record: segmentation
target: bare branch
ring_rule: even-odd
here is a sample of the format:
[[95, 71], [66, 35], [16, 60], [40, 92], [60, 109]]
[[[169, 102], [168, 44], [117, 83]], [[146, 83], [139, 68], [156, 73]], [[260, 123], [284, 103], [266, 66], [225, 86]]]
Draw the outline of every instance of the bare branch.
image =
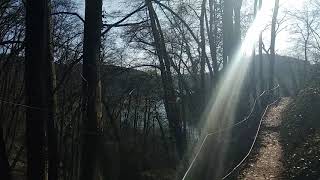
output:
[[145, 20], [143, 21], [131, 23], [120, 24], [116, 25], [112, 24], [105, 24], [102, 26], [107, 26], [112, 27], [110, 26], [114, 27], [118, 27], [131, 26], [139, 25], [149, 21], [150, 20]]
[[2, 41], [0, 42], [0, 46], [3, 46], [9, 44], [16, 44], [23, 43], [23, 41], [14, 41], [8, 40], [10, 41]]
[[146, 5], [144, 5], [140, 7], [127, 15], [123, 18], [117, 22], [113, 24], [110, 24], [108, 28], [104, 31], [103, 31], [101, 35], [103, 36], [108, 32], [114, 27], [119, 27], [120, 24], [133, 15], [138, 12], [142, 10]]
[[64, 14], [76, 16], [78, 18], [84, 23], [85, 21], [78, 13], [72, 12], [56, 12], [51, 14], [52, 15], [59, 15]]

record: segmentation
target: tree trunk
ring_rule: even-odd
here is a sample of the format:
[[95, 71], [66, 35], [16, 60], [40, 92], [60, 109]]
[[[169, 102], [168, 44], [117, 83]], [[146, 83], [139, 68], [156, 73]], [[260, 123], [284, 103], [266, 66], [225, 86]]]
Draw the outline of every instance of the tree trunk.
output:
[[237, 0], [233, 2], [235, 3], [234, 10], [234, 43], [233, 43], [234, 45], [232, 49], [232, 53], [236, 53], [235, 52], [240, 44], [241, 40], [241, 26], [240, 21], [242, 2], [242, 0]]
[[275, 0], [275, 3], [273, 13], [271, 29], [271, 37], [270, 54], [270, 61], [269, 74], [270, 72], [269, 81], [269, 89], [273, 88], [274, 86], [274, 80], [275, 76], [274, 73], [275, 55], [275, 48], [276, 30], [276, 26], [277, 18], [279, 7], [279, 0]]
[[177, 97], [175, 92], [174, 87], [172, 76], [170, 68], [170, 58], [167, 52], [165, 47], [164, 38], [159, 21], [153, 8], [151, 0], [145, 0], [148, 8], [150, 18], [151, 26], [158, 58], [160, 63], [161, 75], [164, 92], [164, 103], [166, 111], [169, 124], [170, 131], [176, 141], [176, 145], [178, 154], [181, 160], [184, 153], [184, 145], [182, 131], [182, 125], [178, 107], [176, 101]]
[[47, 96], [47, 85], [46, 78], [49, 73], [46, 66], [48, 55], [48, 4], [46, 0], [28, 0], [26, 3], [26, 29], [25, 66], [25, 78], [26, 100], [26, 104], [32, 108], [27, 108], [26, 113], [26, 132], [27, 154], [27, 178], [30, 180], [43, 180], [45, 172], [44, 149], [44, 124], [47, 118], [47, 104], [46, 100]]
[[[262, 30], [259, 35], [259, 71], [260, 87], [260, 92], [263, 92], [265, 90], [263, 70], [263, 49], [262, 45], [263, 41], [262, 36]], [[262, 1], [264, 0], [259, 0], [259, 10], [260, 10], [262, 6]]]
[[218, 34], [217, 29], [217, 7], [216, 0], [209, 0], [209, 10], [210, 14], [209, 19], [209, 32], [208, 36], [210, 48], [210, 50], [212, 61], [214, 76], [214, 80], [213, 84], [215, 84], [217, 82], [219, 74], [219, 70], [217, 58], [217, 38]]
[[101, 102], [99, 94], [100, 91], [98, 66], [100, 59], [101, 32], [102, 20], [102, 0], [85, 0], [85, 16], [84, 33], [83, 56], [83, 104], [82, 137], [82, 146], [80, 170], [80, 179], [83, 180], [93, 179], [97, 179], [98, 174], [97, 159], [98, 146], [100, 138], [98, 128], [99, 123], [98, 121], [100, 112], [99, 107], [99, 102]]
[[[10, 170], [9, 166], [8, 157], [6, 154], [6, 148], [3, 136], [3, 131], [2, 124], [0, 124], [1, 125], [0, 128], [0, 179], [9, 180], [11, 180]], [[1, 121], [0, 123], [2, 123]]]
[[[253, 98], [256, 98], [256, 43], [255, 43], [252, 50], [252, 56], [251, 54], [252, 59], [251, 68], [251, 83], [249, 84], [251, 84], [250, 88], [251, 86], [251, 94]], [[257, 10], [258, 0], [254, 0], [254, 18], [256, 18]]]
[[206, 83], [206, 79], [205, 75], [206, 75], [205, 71], [206, 53], [206, 49], [205, 30], [205, 23], [204, 25], [205, 18], [206, 4], [206, 0], [203, 0], [202, 3], [201, 7], [200, 24], [200, 34], [201, 40], [200, 44], [201, 48], [200, 63], [200, 97], [202, 105], [202, 109], [204, 109], [205, 102], [206, 98], [206, 86], [205, 88]]
[[232, 39], [234, 38], [232, 37], [233, 31], [233, 15], [232, 0], [224, 0], [223, 9], [223, 68], [227, 68], [227, 64], [231, 57]]
[[[48, 94], [47, 92], [48, 112], [47, 127], [47, 131], [48, 159], [48, 180], [57, 180], [58, 178], [58, 165], [59, 159], [58, 161], [57, 142], [57, 131], [55, 123], [56, 123], [56, 114], [57, 98], [55, 92], [54, 94], [54, 90], [56, 87], [56, 78], [53, 55], [53, 31], [52, 20], [51, 16], [48, 16], [48, 33], [49, 41], [48, 50], [47, 67], [46, 65], [48, 73], [47, 75], [48, 79], [47, 80], [47, 88]], [[48, 11], [50, 15], [51, 13], [51, 1], [49, 1], [48, 7]]]
[[308, 57], [308, 48], [307, 50], [308, 46], [307, 48], [308, 43], [309, 35], [308, 33], [307, 38], [304, 43], [304, 55], [305, 57], [304, 66], [303, 70], [304, 68], [303, 78], [305, 84], [307, 80], [307, 71]]

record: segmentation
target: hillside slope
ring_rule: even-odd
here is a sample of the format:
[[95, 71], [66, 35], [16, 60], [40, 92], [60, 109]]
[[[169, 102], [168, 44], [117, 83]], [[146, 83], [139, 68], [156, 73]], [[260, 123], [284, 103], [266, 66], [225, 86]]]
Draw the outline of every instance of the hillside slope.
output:
[[281, 131], [281, 137], [284, 150], [284, 162], [286, 170], [285, 174], [287, 179], [318, 179], [320, 176], [320, 81], [314, 81], [311, 85], [299, 93], [297, 97], [291, 102], [284, 115]]

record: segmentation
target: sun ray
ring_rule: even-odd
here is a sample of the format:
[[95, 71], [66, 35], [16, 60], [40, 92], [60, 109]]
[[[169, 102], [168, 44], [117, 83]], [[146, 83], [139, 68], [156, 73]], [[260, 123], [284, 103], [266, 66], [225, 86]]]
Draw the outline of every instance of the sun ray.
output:
[[[242, 43], [233, 57], [230, 61], [227, 68], [226, 72], [224, 73], [224, 77], [219, 84], [217, 89], [213, 93], [212, 97], [205, 110], [201, 119], [203, 123], [202, 128], [202, 137], [206, 137], [206, 135], [210, 133], [229, 126], [235, 123], [235, 115], [239, 100], [247, 73], [249, 68], [252, 51], [261, 31], [265, 28], [270, 21], [272, 13], [273, 5], [274, 0], [272, 1], [264, 1], [261, 8], [253, 22], [249, 28]], [[219, 142], [219, 162], [215, 162], [220, 166], [222, 166], [224, 159], [225, 153], [228, 148], [228, 142], [225, 140], [230, 138], [230, 133], [228, 131], [218, 135], [221, 142]], [[221, 172], [217, 172], [218, 176], [222, 176]], [[223, 169], [223, 167], [217, 167], [217, 169]], [[187, 177], [187, 172], [183, 180]], [[200, 147], [203, 141], [199, 143]], [[205, 138], [206, 140], [209, 138]]]

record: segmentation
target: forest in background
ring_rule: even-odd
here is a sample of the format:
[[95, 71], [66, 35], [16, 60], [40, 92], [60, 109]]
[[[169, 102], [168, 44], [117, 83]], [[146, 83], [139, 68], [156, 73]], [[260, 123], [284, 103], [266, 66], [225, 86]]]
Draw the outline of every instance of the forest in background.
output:
[[[103, 6], [104, 0], [85, 0], [84, 12], [79, 12], [77, 1], [61, 0], [2, 0], [0, 5], [0, 179], [64, 180], [83, 179], [140, 179], [144, 180], [181, 179], [191, 163], [196, 148], [208, 131], [204, 126], [206, 110], [219, 97], [218, 90], [226, 83], [226, 76], [236, 53], [264, 2], [260, 0], [181, 0], [177, 1], [141, 0], [126, 2], [112, 2], [113, 7], [119, 4], [127, 8], [111, 12]], [[262, 31], [257, 32], [259, 37], [250, 52], [250, 63], [239, 92], [239, 100], [235, 101], [234, 110], [224, 109], [225, 114], [232, 113], [235, 124], [252, 114], [244, 128], [232, 129], [225, 160], [221, 169], [211, 173], [217, 178], [228, 172], [243, 157], [250, 145], [250, 138], [265, 107], [277, 96], [293, 96], [306, 87], [307, 83], [319, 71], [320, 39], [320, 3], [316, 0], [307, 0], [301, 10], [283, 8], [289, 1], [275, 0], [271, 3], [272, 9], [269, 19]], [[286, 54], [277, 54], [278, 43], [277, 38], [284, 31], [292, 33], [290, 42], [292, 46]], [[205, 168], [211, 164], [203, 160], [193, 172], [191, 179], [206, 179]], [[215, 162], [220, 161], [219, 157], [203, 155], [202, 159], [210, 158]], [[212, 140], [212, 146], [219, 146], [218, 140]], [[264, 91], [271, 90], [280, 87], [261, 96]], [[212, 127], [215, 131], [223, 127]]]

